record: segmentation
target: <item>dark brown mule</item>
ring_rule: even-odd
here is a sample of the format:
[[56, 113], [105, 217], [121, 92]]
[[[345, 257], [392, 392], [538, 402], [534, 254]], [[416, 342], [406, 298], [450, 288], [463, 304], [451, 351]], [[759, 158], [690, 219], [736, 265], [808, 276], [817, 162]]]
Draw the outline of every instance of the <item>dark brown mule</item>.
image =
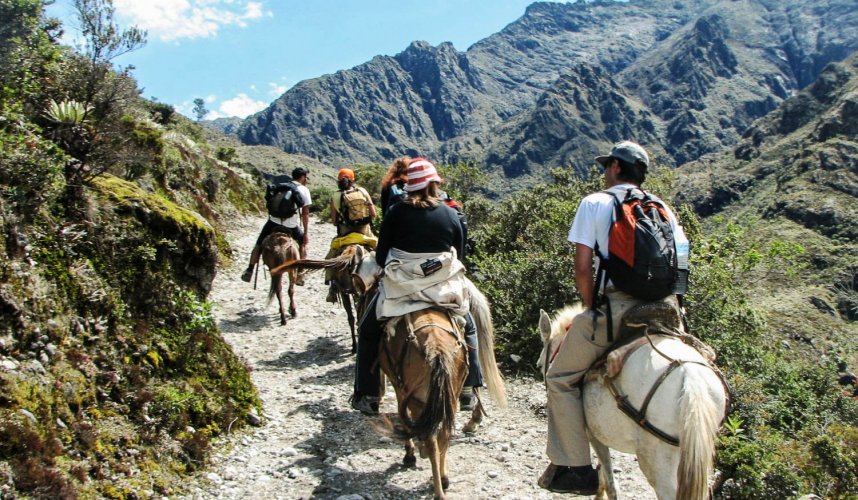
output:
[[463, 386], [468, 371], [467, 350], [461, 330], [453, 325], [447, 313], [434, 309], [424, 309], [391, 321], [387, 328], [394, 331], [385, 335], [380, 347], [379, 366], [394, 386], [398, 402], [399, 414], [406, 437], [404, 465], [413, 466], [416, 462], [412, 438], [418, 439], [421, 457], [428, 457], [432, 468], [433, 485], [436, 500], [446, 498], [444, 491], [449, 485], [446, 467], [446, 455], [454, 426], [454, 419], [458, 406], [458, 396]]
[[287, 323], [282, 295], [283, 291], [283, 275], [287, 273], [289, 280], [288, 290], [290, 315], [293, 319], [297, 315], [294, 297], [294, 283], [297, 277], [297, 269], [292, 268], [284, 270], [283, 266], [300, 259], [298, 247], [290, 235], [282, 232], [275, 232], [265, 238], [261, 245], [262, 250], [261, 257], [264, 264], [269, 268], [271, 276], [271, 283], [268, 298], [268, 304], [276, 296], [278, 301], [281, 326]]
[[356, 319], [363, 311], [365, 297], [363, 291], [355, 288], [351, 275], [353, 271], [369, 252], [364, 246], [354, 244], [346, 246], [340, 254], [334, 258], [322, 260], [305, 259], [292, 262], [282, 268], [292, 270], [304, 269], [308, 270], [331, 269], [331, 279], [337, 291], [340, 302], [346, 311], [352, 339], [352, 354], [356, 353], [357, 348]]
[[[364, 303], [364, 295], [353, 286], [351, 274], [356, 262], [360, 262], [368, 251], [365, 247], [356, 244], [346, 246], [340, 254], [334, 259], [348, 262], [348, 266], [332, 267], [332, 273], [331, 280], [336, 288], [339, 299], [346, 312], [352, 338], [352, 354], [356, 353], [356, 317], [360, 317], [363, 311]], [[354, 309], [351, 301], [354, 300]]]

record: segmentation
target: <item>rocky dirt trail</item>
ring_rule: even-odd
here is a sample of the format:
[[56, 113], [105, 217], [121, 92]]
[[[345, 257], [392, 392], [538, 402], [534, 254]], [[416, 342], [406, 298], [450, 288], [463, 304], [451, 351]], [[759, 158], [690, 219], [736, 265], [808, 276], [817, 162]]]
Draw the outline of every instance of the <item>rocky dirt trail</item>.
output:
[[[391, 387], [381, 407], [382, 416], [367, 417], [351, 409], [348, 402], [352, 386], [354, 361], [346, 316], [340, 305], [326, 303], [322, 272], [307, 275], [306, 286], [296, 288], [298, 316], [280, 327], [275, 302], [266, 308], [268, 280], [262, 272], [256, 290], [238, 278], [264, 220], [260, 218], [236, 219], [229, 236], [236, 253], [236, 266], [219, 270], [211, 296], [222, 333], [249, 366], [264, 404], [262, 425], [231, 434], [217, 443], [212, 465], [195, 477], [184, 499], [310, 498], [351, 500], [432, 498], [431, 469], [427, 460], [419, 458], [416, 468], [402, 467], [403, 445], [383, 432], [386, 416], [394, 417], [397, 405]], [[545, 391], [541, 382], [530, 378], [506, 379], [510, 407], [503, 413], [489, 400], [483, 427], [473, 436], [460, 432], [469, 413], [459, 413], [457, 431], [448, 454], [451, 499], [541, 499], [570, 497], [541, 490], [535, 482], [548, 462], [544, 455], [546, 423], [544, 413]], [[655, 498], [639, 471], [633, 457], [615, 453], [615, 469], [623, 497], [634, 499]], [[333, 226], [313, 220], [311, 224], [310, 258], [323, 258], [334, 232]]]

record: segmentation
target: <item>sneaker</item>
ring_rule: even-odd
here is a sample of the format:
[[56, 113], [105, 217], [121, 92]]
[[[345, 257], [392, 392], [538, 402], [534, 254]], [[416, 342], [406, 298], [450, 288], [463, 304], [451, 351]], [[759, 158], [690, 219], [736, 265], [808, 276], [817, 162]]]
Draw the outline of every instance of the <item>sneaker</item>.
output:
[[580, 495], [593, 495], [597, 493], [599, 483], [598, 472], [591, 467], [581, 472], [576, 471], [569, 467], [564, 467], [558, 466], [553, 478], [548, 485], [547, 489], [553, 492], [560, 493], [574, 493]]
[[459, 411], [473, 411], [475, 407], [477, 402], [477, 398], [473, 391], [473, 388], [466, 386], [464, 386], [459, 396]]
[[250, 282], [253, 274], [253, 267], [249, 267], [242, 273], [241, 278], [241, 280], [248, 283]]
[[353, 395], [350, 402], [353, 409], [357, 410], [366, 415], [379, 415], [379, 408], [378, 397]]

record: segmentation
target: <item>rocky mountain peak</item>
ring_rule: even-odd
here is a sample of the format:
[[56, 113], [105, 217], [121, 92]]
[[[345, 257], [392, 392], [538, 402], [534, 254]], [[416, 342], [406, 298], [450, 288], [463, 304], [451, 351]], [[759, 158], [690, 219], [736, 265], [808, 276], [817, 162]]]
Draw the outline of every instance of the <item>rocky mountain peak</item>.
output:
[[[736, 145], [752, 122], [777, 107], [781, 101], [816, 79], [825, 65], [858, 50], [858, 5], [852, 0], [783, 0], [633, 0], [626, 2], [533, 3], [519, 19], [460, 53], [449, 42], [436, 46], [417, 40], [394, 57], [381, 56], [359, 66], [297, 85], [266, 110], [244, 121], [237, 134], [246, 142], [268, 144], [330, 162], [384, 162], [411, 151], [476, 162], [489, 168], [524, 176], [554, 166], [554, 159], [583, 164], [591, 161], [578, 145], [581, 133], [599, 140], [639, 132], [628, 129], [627, 113], [614, 113], [615, 122], [582, 110], [576, 100], [599, 89], [584, 89], [602, 78], [579, 67], [583, 63], [604, 71], [626, 101], [634, 103], [635, 126], [647, 126], [652, 142], [664, 145], [661, 163], [679, 165]], [[581, 157], [564, 153], [582, 150]], [[545, 155], [552, 147], [558, 155]], [[581, 80], [572, 87], [569, 78]]]

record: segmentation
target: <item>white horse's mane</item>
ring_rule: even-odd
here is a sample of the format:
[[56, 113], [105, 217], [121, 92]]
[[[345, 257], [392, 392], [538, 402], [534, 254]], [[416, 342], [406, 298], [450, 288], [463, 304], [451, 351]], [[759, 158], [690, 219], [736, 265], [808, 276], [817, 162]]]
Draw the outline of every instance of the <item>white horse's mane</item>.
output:
[[582, 312], [586, 309], [581, 303], [576, 303], [565, 306], [556, 312], [554, 319], [551, 322], [551, 331], [550, 338], [553, 338], [558, 335], [566, 332], [571, 325], [573, 318]]

